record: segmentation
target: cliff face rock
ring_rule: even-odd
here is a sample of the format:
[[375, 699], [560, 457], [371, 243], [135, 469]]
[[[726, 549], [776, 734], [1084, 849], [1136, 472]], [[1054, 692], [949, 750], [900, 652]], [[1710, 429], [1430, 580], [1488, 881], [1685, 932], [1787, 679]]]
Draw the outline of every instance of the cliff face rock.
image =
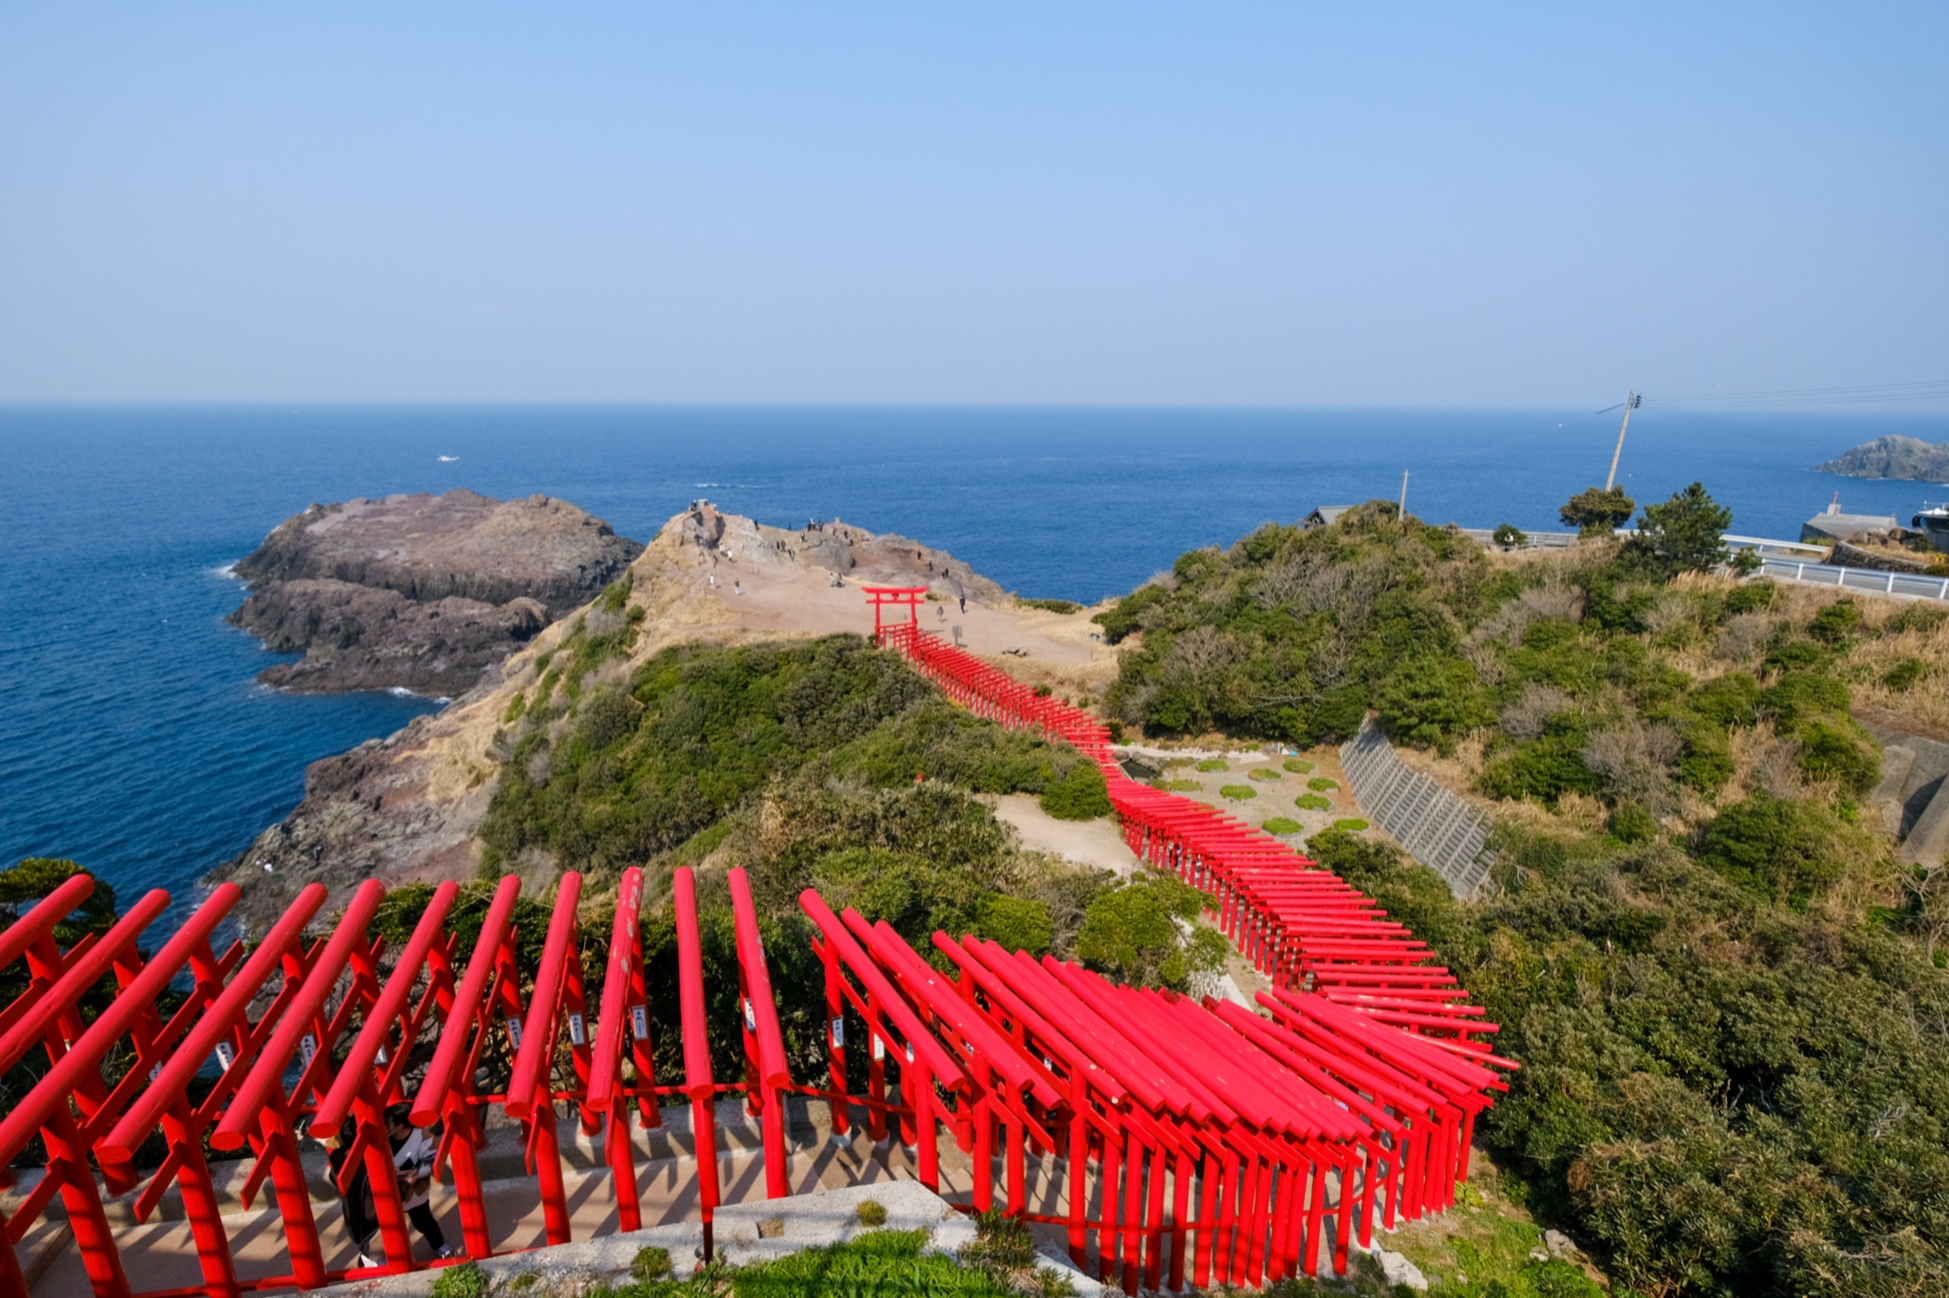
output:
[[257, 636], [273, 651], [306, 653], [304, 661], [267, 668], [258, 678], [270, 685], [319, 692], [402, 687], [420, 693], [456, 695], [472, 687], [486, 668], [531, 639], [555, 617], [585, 601], [624, 571], [643, 548], [572, 504], [541, 496], [505, 503], [459, 488], [440, 496], [421, 494], [312, 506], [275, 528], [261, 547], [235, 567], [252, 592], [229, 620]]
[[[871, 630], [874, 617], [859, 585], [929, 586], [941, 597], [923, 610], [929, 626], [958, 638], [965, 623], [976, 648], [991, 653], [1022, 644], [1049, 661], [1066, 651], [1088, 663], [1087, 620], [1018, 608], [1001, 588], [943, 551], [836, 522], [793, 529], [770, 528], [700, 503], [671, 519], [630, 567], [629, 608], [643, 612], [629, 657], [632, 666], [673, 644], [696, 641], [732, 644]], [[570, 610], [483, 671], [477, 684], [444, 709], [395, 733], [307, 768], [305, 797], [295, 811], [209, 878], [237, 882], [244, 892], [236, 914], [253, 936], [264, 932], [308, 880], [324, 881], [335, 896], [364, 878], [378, 877], [391, 888], [407, 882], [472, 878], [481, 859], [477, 832], [490, 803], [500, 767], [495, 741], [515, 694], [537, 685], [536, 658], [558, 647], [590, 609]], [[359, 604], [337, 605], [317, 594], [287, 606], [266, 604], [265, 626], [291, 644], [305, 637], [315, 646], [366, 616]], [[555, 862], [516, 862], [532, 890], [554, 878]], [[1053, 644], [1036, 629], [1073, 621], [1075, 645]], [[347, 583], [307, 577], [330, 590]]]
[[1815, 471], [1860, 478], [1893, 479], [1939, 482], [1949, 482], [1949, 443], [1929, 443], [1916, 438], [1896, 435], [1878, 438], [1854, 448], [1836, 459], [1817, 465]]

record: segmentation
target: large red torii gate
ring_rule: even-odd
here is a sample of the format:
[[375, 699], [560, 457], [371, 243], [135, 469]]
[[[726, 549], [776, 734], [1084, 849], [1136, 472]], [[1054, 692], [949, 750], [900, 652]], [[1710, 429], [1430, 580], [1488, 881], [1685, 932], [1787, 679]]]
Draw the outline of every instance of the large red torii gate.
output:
[[[925, 586], [902, 587], [864, 586], [864, 590], [874, 610], [874, 638], [876, 644], [883, 644], [888, 634], [918, 629], [918, 606], [930, 590]], [[905, 608], [910, 616], [905, 624], [884, 621], [885, 610]]]

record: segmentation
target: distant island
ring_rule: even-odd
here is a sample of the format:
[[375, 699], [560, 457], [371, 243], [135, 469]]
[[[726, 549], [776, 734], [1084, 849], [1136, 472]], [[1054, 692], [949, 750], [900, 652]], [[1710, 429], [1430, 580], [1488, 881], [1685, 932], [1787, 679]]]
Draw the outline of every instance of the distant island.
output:
[[266, 684], [307, 693], [402, 688], [421, 694], [455, 696], [472, 688], [486, 672], [564, 613], [591, 599], [643, 552], [642, 544], [616, 535], [607, 523], [566, 502], [540, 495], [502, 502], [459, 487], [443, 495], [416, 494], [312, 506], [282, 523], [233, 570], [250, 585], [250, 594], [228, 620], [256, 636], [274, 653], [304, 652], [304, 659], [267, 668], [257, 678]]
[[1837, 458], [1815, 466], [1815, 471], [1859, 478], [1890, 479], [1949, 482], [1949, 443], [1929, 443], [1913, 437], [1892, 435], [1878, 438], [1856, 447]]

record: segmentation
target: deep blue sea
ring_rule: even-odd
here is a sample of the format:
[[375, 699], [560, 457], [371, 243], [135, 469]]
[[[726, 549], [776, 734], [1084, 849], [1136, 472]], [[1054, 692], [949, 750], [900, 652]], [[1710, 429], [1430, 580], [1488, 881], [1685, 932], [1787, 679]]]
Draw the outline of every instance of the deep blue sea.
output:
[[[1092, 600], [1129, 589], [1191, 547], [1230, 542], [1265, 520], [1294, 521], [1318, 505], [1397, 497], [1406, 468], [1410, 511], [1431, 521], [1555, 529], [1554, 506], [1604, 477], [1618, 413], [782, 408], [224, 408], [14, 409], [0, 415], [0, 862], [45, 854], [75, 858], [128, 895], [158, 885], [190, 901], [196, 879], [296, 805], [306, 764], [397, 728], [436, 703], [381, 694], [329, 697], [278, 694], [252, 682], [268, 660], [252, 639], [222, 623], [243, 593], [226, 568], [307, 503], [463, 486], [500, 498], [543, 492], [575, 502], [640, 540], [697, 496], [776, 525], [833, 517], [941, 545], [1021, 595]], [[1634, 417], [1619, 480], [1643, 504], [1699, 479], [1735, 513], [1735, 531], [1788, 538], [1838, 490], [1848, 511], [1906, 514], [1949, 489], [1813, 475], [1808, 466], [1882, 433], [1949, 438], [1945, 416], [1770, 415], [1698, 421], [1644, 408]]]

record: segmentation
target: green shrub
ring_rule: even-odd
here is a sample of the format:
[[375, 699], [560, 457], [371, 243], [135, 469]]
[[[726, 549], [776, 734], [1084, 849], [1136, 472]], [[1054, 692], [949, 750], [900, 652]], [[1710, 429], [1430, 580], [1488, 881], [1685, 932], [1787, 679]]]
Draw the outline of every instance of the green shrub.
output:
[[1221, 758], [1207, 758], [1196, 762], [1196, 769], [1202, 772], [1217, 772], [1229, 770], [1225, 760]]
[[469, 1261], [439, 1269], [431, 1287], [432, 1298], [484, 1298], [491, 1286], [489, 1276], [477, 1262]]
[[1193, 976], [1221, 968], [1229, 947], [1227, 940], [1213, 929], [1194, 925], [1188, 934], [1180, 930], [1177, 920], [1194, 921], [1204, 908], [1204, 895], [1172, 876], [1144, 870], [1097, 895], [1088, 905], [1075, 953], [1087, 965], [1123, 983], [1184, 991]]
[[1234, 800], [1244, 800], [1256, 798], [1257, 794], [1255, 789], [1248, 785], [1229, 784], [1220, 787], [1220, 792], [1223, 797]]
[[1658, 824], [1652, 813], [1640, 804], [1633, 802], [1622, 802], [1614, 809], [1609, 818], [1610, 833], [1626, 844], [1642, 842], [1655, 837], [1658, 831]]
[[1034, 1240], [1025, 1223], [999, 1208], [974, 1214], [976, 1241], [963, 1249], [960, 1255], [963, 1264], [982, 1270], [999, 1280], [1036, 1266], [1036, 1250]]
[[1110, 815], [1113, 811], [1104, 775], [1092, 762], [1078, 762], [1057, 785], [1041, 796], [1040, 805], [1050, 816], [1066, 820], [1088, 820]]
[[1071, 614], [1079, 611], [1083, 606], [1076, 602], [1059, 599], [1019, 599], [1018, 604], [1025, 607], [1049, 611], [1061, 614]]
[[1295, 806], [1303, 810], [1330, 810], [1333, 804], [1331, 800], [1321, 795], [1313, 793], [1300, 794], [1295, 799]]
[[1761, 693], [1761, 706], [1773, 716], [1779, 728], [1791, 732], [1806, 722], [1824, 714], [1845, 714], [1850, 704], [1850, 693], [1845, 683], [1820, 671], [1789, 671]]
[[1800, 908], [1817, 892], [1841, 877], [1847, 859], [1838, 842], [1841, 828], [1833, 812], [1824, 806], [1758, 793], [1723, 809], [1703, 830], [1699, 861], [1736, 883], [1764, 897]]
[[527, 699], [524, 691], [517, 691], [510, 700], [503, 717], [503, 723], [510, 725], [519, 720], [525, 711], [527, 704]]
[[1497, 526], [1492, 535], [1492, 542], [1499, 547], [1509, 548], [1527, 545], [1529, 537], [1512, 524], [1502, 523]]
[[1143, 617], [1147, 610], [1169, 605], [1171, 592], [1162, 585], [1147, 585], [1117, 601], [1109, 610], [1093, 616], [1092, 621], [1104, 627], [1106, 642], [1113, 645], [1119, 643], [1129, 635], [1141, 629]]
[[1863, 619], [1859, 608], [1851, 598], [1843, 597], [1818, 611], [1808, 626], [1808, 634], [1818, 641], [1833, 646], [1843, 645], [1860, 633]]
[[1738, 726], [1750, 726], [1757, 720], [1756, 712], [1762, 692], [1758, 681], [1746, 672], [1729, 672], [1700, 684], [1692, 693], [1688, 701], [1690, 709], [1698, 716], [1722, 730]]
[[1491, 719], [1482, 698], [1480, 684], [1473, 665], [1463, 658], [1422, 655], [1411, 659], [1388, 676], [1375, 701], [1381, 724], [1393, 739], [1447, 752], [1455, 740]]
[[1873, 787], [1879, 777], [1880, 753], [1871, 738], [1853, 721], [1842, 718], [1835, 722], [1812, 721], [1798, 733], [1802, 748], [1799, 759], [1802, 769], [1819, 778], [1834, 778], [1845, 790], [1862, 794]]
[[1906, 657], [1901, 659], [1881, 677], [1882, 684], [1891, 691], [1902, 693], [1912, 688], [1928, 673], [1929, 665], [1917, 658]]
[[1769, 671], [1786, 672], [1824, 669], [1831, 657], [1830, 650], [1810, 639], [1795, 637], [1791, 632], [1782, 630], [1768, 647], [1762, 663]]
[[1278, 770], [1262, 767], [1254, 767], [1248, 773], [1248, 778], [1256, 781], [1269, 782], [1281, 780], [1283, 776]]
[[1307, 781], [1308, 788], [1317, 792], [1323, 792], [1337, 790], [1340, 786], [1333, 780], [1323, 776], [1317, 776]]
[[1286, 772], [1297, 774], [1305, 774], [1315, 770], [1315, 764], [1299, 757], [1292, 757], [1285, 760], [1283, 767]]
[[1357, 833], [1367, 830], [1369, 826], [1368, 822], [1363, 819], [1355, 818], [1343, 818], [1335, 821], [1331, 827], [1332, 830], [1348, 833]]
[[1914, 601], [1885, 625], [1884, 631], [1890, 634], [1906, 632], [1926, 632], [1940, 625], [1949, 615], [1949, 610], [1938, 605]]
[[1176, 779], [1164, 782], [1166, 789], [1173, 792], [1197, 792], [1203, 789], [1202, 782], [1191, 779]]
[[1261, 826], [1266, 832], [1278, 835], [1287, 835], [1299, 833], [1303, 828], [1300, 822], [1282, 816], [1268, 817]]
[[1565, 792], [1595, 793], [1599, 786], [1598, 776], [1583, 762], [1582, 752], [1588, 736], [1574, 721], [1552, 722], [1549, 731], [1539, 739], [1523, 742], [1487, 763], [1479, 783], [1482, 791], [1492, 796], [1511, 799], [1534, 798], [1552, 805]]
[[996, 942], [1011, 951], [1022, 950], [1038, 957], [1048, 952], [1053, 938], [1053, 924], [1047, 903], [1036, 899], [994, 894], [982, 900], [978, 913], [978, 931], [980, 936]]
[[1765, 579], [1742, 582], [1727, 593], [1722, 608], [1723, 615], [1727, 617], [1763, 611], [1770, 608], [1776, 603], [1779, 591], [1776, 583]]
[[632, 1278], [640, 1282], [651, 1282], [664, 1279], [672, 1273], [672, 1259], [667, 1249], [656, 1246], [646, 1246], [639, 1249], [632, 1260], [630, 1271]]
[[1694, 725], [1683, 729], [1684, 744], [1679, 761], [1679, 778], [1688, 786], [1708, 794], [1716, 791], [1729, 780], [1735, 769], [1729, 742], [1725, 732], [1706, 725]]
[[877, 1201], [869, 1199], [860, 1201], [856, 1206], [855, 1213], [861, 1224], [871, 1228], [884, 1227], [888, 1216], [886, 1208]]

